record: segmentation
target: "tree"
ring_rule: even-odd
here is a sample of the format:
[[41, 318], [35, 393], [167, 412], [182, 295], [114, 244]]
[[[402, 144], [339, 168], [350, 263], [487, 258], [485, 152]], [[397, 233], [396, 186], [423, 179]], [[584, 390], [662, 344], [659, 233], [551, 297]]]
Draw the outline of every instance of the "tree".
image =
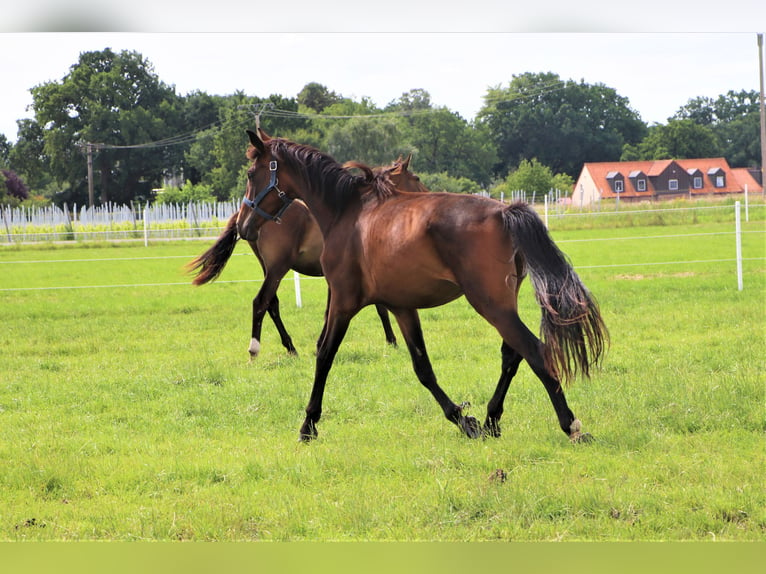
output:
[[301, 105], [311, 109], [318, 113], [322, 113], [326, 108], [339, 101], [343, 98], [330, 90], [325, 86], [316, 82], [311, 82], [306, 84], [297, 97], [297, 101]]
[[433, 174], [431, 173], [418, 173], [421, 181], [425, 187], [432, 191], [445, 191], [455, 193], [479, 193], [483, 190], [476, 182], [465, 177], [456, 177], [443, 172]]
[[559, 189], [567, 192], [571, 191], [574, 184], [573, 178], [566, 174], [558, 174], [554, 175], [551, 169], [540, 162], [535, 157], [530, 160], [522, 160], [518, 168], [510, 173], [501, 183], [493, 187], [491, 191], [493, 195], [503, 194], [509, 196], [516, 191], [523, 191], [529, 194], [534, 193], [542, 195], [553, 189]]
[[711, 127], [704, 126], [688, 120], [670, 120], [667, 125], [658, 124], [650, 127], [647, 137], [636, 146], [626, 146], [621, 157], [621, 161], [668, 159], [683, 159], [713, 157], [721, 157], [722, 149], [716, 135]]
[[256, 126], [252, 111], [252, 105], [258, 102], [239, 91], [234, 94], [225, 98], [219, 111], [220, 117], [220, 128], [214, 131], [212, 135], [212, 146], [210, 150], [214, 165], [203, 179], [203, 183], [210, 186], [215, 197], [220, 200], [225, 200], [242, 195], [244, 191], [244, 170], [248, 164], [245, 156], [246, 148], [245, 129], [252, 129]]
[[426, 90], [420, 89], [413, 89], [405, 92], [397, 99], [391, 102], [386, 106], [385, 111], [410, 112], [414, 112], [432, 109], [430, 94]]
[[164, 171], [177, 169], [172, 159], [180, 157], [170, 143], [161, 147], [150, 143], [176, 136], [179, 124], [178, 99], [173, 88], [166, 85], [157, 77], [150, 62], [136, 52], [123, 51], [117, 54], [107, 47], [104, 51], [84, 52], [61, 82], [48, 82], [31, 88], [35, 118], [44, 131], [45, 153], [49, 158], [51, 171], [59, 182], [69, 182], [74, 199], [84, 202], [86, 198], [86, 161], [83, 152], [85, 142], [98, 144], [93, 166], [98, 175], [96, 186], [102, 203], [109, 201], [126, 202], [136, 197], [149, 197], [152, 188], [160, 184]]
[[483, 126], [472, 126], [458, 114], [444, 107], [431, 107], [428, 91], [418, 89], [403, 94], [398, 100], [391, 103], [385, 108], [387, 112], [403, 114], [405, 130], [403, 134], [407, 144], [413, 152], [416, 159], [418, 171], [435, 174], [443, 172], [457, 178], [468, 178], [482, 185], [487, 185], [491, 178], [491, 170], [497, 159], [492, 142]]
[[50, 159], [45, 152], [45, 143], [43, 130], [35, 120], [29, 119], [17, 120], [18, 130], [18, 137], [16, 143], [9, 152], [9, 167], [23, 177], [25, 182], [34, 193], [41, 194], [45, 188], [49, 186], [53, 180], [50, 170]]
[[0, 134], [0, 168], [6, 168], [9, 164], [11, 148], [13, 147], [4, 134]]
[[390, 118], [382, 118], [376, 117], [366, 118], [362, 116], [336, 122], [328, 132], [326, 138], [326, 151], [341, 163], [350, 160], [360, 161], [372, 165], [382, 165], [391, 163], [396, 157], [404, 152], [400, 128], [397, 122]]
[[514, 77], [507, 88], [495, 87], [487, 91], [484, 105], [477, 116], [477, 121], [486, 126], [496, 146], [500, 160], [494, 169], [499, 176], [506, 175], [523, 160], [535, 158], [555, 171], [576, 177], [585, 161], [615, 161], [619, 159], [624, 145], [638, 143], [646, 134], [646, 126], [630, 106], [627, 99], [618, 95], [615, 90], [602, 84], [589, 85], [584, 82], [564, 81], [555, 73], [525, 73]]
[[704, 97], [692, 98], [668, 121], [681, 120], [688, 120], [700, 126], [708, 128], [715, 134], [720, 146], [719, 154], [725, 156], [730, 165], [737, 167], [756, 167], [760, 165], [760, 139], [759, 94], [756, 90], [746, 91], [731, 91], [719, 96], [715, 99]]

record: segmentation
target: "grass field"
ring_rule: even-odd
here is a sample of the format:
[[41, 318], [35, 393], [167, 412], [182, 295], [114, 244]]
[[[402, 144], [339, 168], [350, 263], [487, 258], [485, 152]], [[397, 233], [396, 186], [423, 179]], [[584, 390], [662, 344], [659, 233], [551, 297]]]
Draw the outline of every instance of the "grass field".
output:
[[[368, 307], [354, 320], [330, 374], [318, 440], [307, 446], [296, 441], [313, 376], [313, 351], [326, 298], [323, 279], [301, 279], [303, 308], [296, 308], [290, 274], [281, 289], [282, 313], [301, 355], [286, 357], [270, 320], [265, 321], [262, 356], [248, 364], [250, 305], [262, 275], [253, 256], [240, 244], [219, 283], [193, 288], [181, 268], [210, 242], [16, 247], [0, 249], [0, 429], [0, 461], [0, 540], [593, 540], [766, 540], [766, 495], [764, 491], [764, 381], [766, 230], [762, 214], [743, 226], [744, 291], [737, 290], [732, 223], [713, 222], [641, 227], [554, 230], [554, 237], [600, 302], [613, 342], [602, 370], [566, 390], [570, 406], [596, 441], [574, 446], [559, 429], [544, 388], [524, 364], [507, 395], [502, 438], [472, 441], [462, 437], [415, 378], [405, 349], [387, 347], [375, 311]], [[490, 327], [462, 300], [421, 313], [428, 349], [441, 384], [454, 400], [471, 402], [473, 414], [481, 420], [498, 376], [500, 340]], [[527, 282], [521, 292], [522, 317], [534, 331], [540, 316]], [[507, 480], [493, 479], [498, 468]]]

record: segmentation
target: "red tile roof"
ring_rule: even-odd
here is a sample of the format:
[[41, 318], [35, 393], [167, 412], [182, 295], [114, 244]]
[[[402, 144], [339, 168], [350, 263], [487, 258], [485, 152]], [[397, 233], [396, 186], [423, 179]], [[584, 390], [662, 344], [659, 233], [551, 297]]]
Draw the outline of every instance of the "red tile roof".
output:
[[[604, 162], [584, 163], [583, 171], [587, 170], [601, 193], [601, 198], [614, 198], [618, 195], [625, 198], [653, 197], [657, 192], [654, 188], [652, 179], [661, 175], [674, 163], [687, 172], [697, 169], [702, 172], [703, 180], [703, 187], [699, 189], [682, 190], [678, 193], [686, 193], [691, 192], [692, 195], [701, 195], [723, 193], [743, 193], [747, 183], [749, 192], [763, 192], [762, 188], [745, 168], [730, 168], [725, 158], [701, 158], [697, 159], [613, 162]], [[624, 176], [625, 180], [624, 190], [618, 194], [613, 191], [606, 177], [608, 173], [617, 171]], [[647, 190], [643, 192], [637, 192], [629, 178], [629, 174], [635, 171], [640, 171], [647, 175]], [[725, 174], [725, 187], [716, 188], [708, 176], [709, 170], [720, 168]], [[661, 193], [673, 193], [661, 189]]]

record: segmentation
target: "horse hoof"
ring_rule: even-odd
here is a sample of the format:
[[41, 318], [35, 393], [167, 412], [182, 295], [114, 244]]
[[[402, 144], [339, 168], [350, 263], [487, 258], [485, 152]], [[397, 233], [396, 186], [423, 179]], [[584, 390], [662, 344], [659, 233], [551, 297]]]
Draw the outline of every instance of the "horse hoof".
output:
[[250, 355], [250, 362], [257, 357], [260, 351], [260, 344], [258, 340], [252, 337], [248, 351]]
[[482, 436], [482, 429], [476, 418], [469, 416], [459, 418], [459, 425], [467, 437], [474, 439], [478, 438]]
[[595, 438], [589, 433], [583, 433], [577, 432], [570, 436], [570, 441], [574, 444], [586, 444], [594, 442]]
[[486, 437], [498, 438], [501, 437], [501, 429], [498, 421], [489, 422], [491, 421], [485, 421], [483, 428], [483, 435]]
[[310, 421], [305, 421], [300, 430], [299, 441], [303, 443], [308, 443], [314, 440], [318, 437], [318, 432], [314, 423]]

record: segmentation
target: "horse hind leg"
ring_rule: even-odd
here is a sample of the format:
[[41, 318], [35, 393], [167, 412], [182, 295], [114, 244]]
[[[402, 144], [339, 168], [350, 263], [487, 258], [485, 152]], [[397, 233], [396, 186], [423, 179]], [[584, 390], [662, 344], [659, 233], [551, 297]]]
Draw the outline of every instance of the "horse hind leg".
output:
[[562, 430], [574, 442], [587, 441], [591, 437], [582, 433], [581, 424], [568, 406], [560, 381], [555, 374], [549, 371], [544, 358], [545, 346], [527, 327], [515, 312], [481, 314], [500, 332], [504, 342], [503, 351], [503, 369], [496, 391], [488, 406], [488, 414], [487, 418], [489, 434], [491, 435], [495, 424], [499, 432], [499, 420], [502, 413], [502, 405], [511, 380], [521, 360], [525, 360], [546, 389]]
[[487, 406], [487, 416], [483, 428], [484, 435], [497, 438], [501, 436], [500, 420], [504, 411], [504, 401], [511, 382], [517, 372], [523, 357], [503, 342], [501, 349], [502, 361], [501, 374], [495, 391]]
[[481, 426], [474, 417], [465, 415], [463, 411], [466, 403], [458, 405], [451, 400], [438, 384], [427, 353], [420, 323], [416, 310], [399, 310], [394, 313], [410, 353], [414, 370], [418, 379], [431, 393], [441, 407], [446, 418], [457, 426], [468, 438], [479, 438], [482, 434]]
[[397, 347], [397, 342], [395, 334], [394, 334], [389, 316], [388, 311], [384, 306], [380, 305], [375, 305], [378, 314], [382, 325], [384, 330], [385, 336], [387, 343], [394, 347]]
[[282, 344], [290, 355], [296, 355], [298, 354], [293, 342], [282, 321], [279, 309], [279, 303], [278, 296], [275, 294], [270, 303], [267, 310], [279, 333]]

